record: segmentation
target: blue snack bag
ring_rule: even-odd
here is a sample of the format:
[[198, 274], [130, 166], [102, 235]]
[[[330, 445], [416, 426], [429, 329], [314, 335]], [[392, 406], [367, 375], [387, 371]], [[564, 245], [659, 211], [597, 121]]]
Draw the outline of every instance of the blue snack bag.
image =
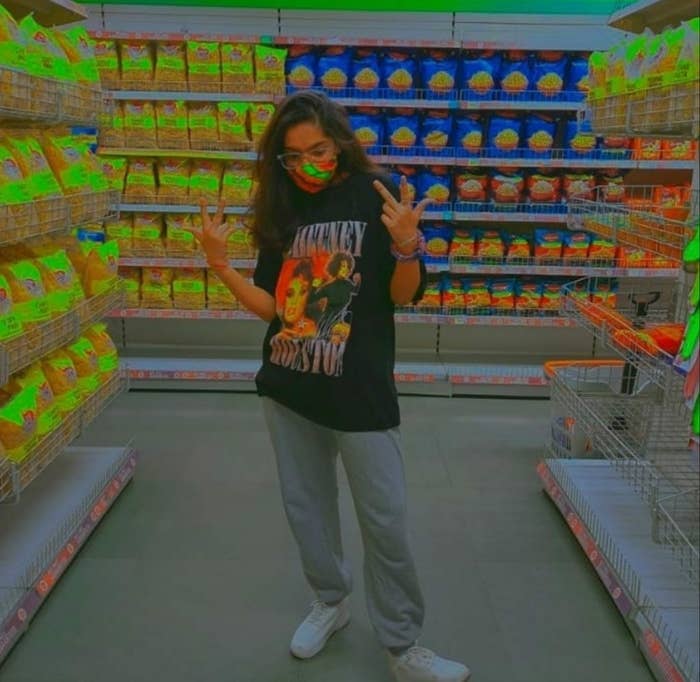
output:
[[316, 75], [318, 64], [318, 58], [313, 49], [306, 46], [291, 46], [290, 51], [285, 64], [285, 68], [288, 88], [290, 92], [300, 89], [307, 89], [313, 87], [316, 82]]
[[564, 88], [565, 80], [568, 64], [568, 57], [564, 52], [550, 51], [538, 52], [533, 69], [533, 76], [534, 88], [538, 94], [546, 98], [554, 97], [560, 94]]
[[441, 50], [431, 50], [421, 59], [420, 68], [422, 85], [426, 92], [426, 99], [444, 99], [454, 95], [457, 79], [457, 59], [451, 53]]
[[402, 97], [411, 98], [415, 96], [415, 92], [417, 77], [417, 67], [415, 58], [409, 53], [401, 51], [390, 51], [385, 54], [380, 64], [381, 74], [381, 87], [389, 91], [389, 95], [393, 97]]
[[498, 77], [501, 68], [502, 60], [501, 54], [494, 51], [483, 51], [479, 52], [467, 53], [463, 58], [461, 64], [461, 81], [467, 99], [490, 99], [497, 88]]
[[418, 142], [420, 126], [420, 120], [418, 115], [414, 109], [402, 109], [398, 108], [386, 115], [385, 122], [386, 140], [389, 145], [402, 150], [415, 148]]
[[501, 156], [505, 153], [512, 153], [516, 151], [520, 145], [522, 133], [522, 120], [515, 115], [504, 112], [493, 116], [489, 122], [487, 142], [489, 153], [495, 156]]
[[502, 62], [499, 74], [499, 81], [502, 91], [512, 98], [516, 96], [521, 95], [531, 89], [532, 77], [532, 70], [530, 58], [527, 52], [516, 50], [507, 51], [505, 58]]
[[443, 224], [433, 224], [421, 228], [426, 242], [426, 257], [433, 259], [445, 259], [449, 254], [450, 247], [454, 234], [453, 228]]
[[545, 114], [531, 114], [525, 119], [524, 130], [525, 145], [529, 151], [537, 154], [549, 152], [552, 150], [555, 140], [557, 124], [553, 118]]
[[327, 47], [322, 53], [318, 60], [317, 77], [317, 81], [324, 89], [331, 90], [340, 90], [348, 88], [350, 83], [350, 78], [352, 55], [351, 49], [345, 47]]
[[598, 140], [594, 134], [580, 129], [577, 119], [567, 120], [565, 125], [564, 144], [566, 149], [574, 156], [592, 156], [598, 145]]
[[[443, 166], [431, 166], [419, 171], [417, 178], [417, 182], [418, 194], [417, 199], [429, 198], [433, 199], [434, 204], [445, 204], [450, 201], [451, 185], [451, 177], [448, 168]], [[436, 210], [435, 206], [431, 205], [430, 210]]]
[[566, 80], [566, 87], [567, 95], [571, 95], [572, 98], [579, 101], [585, 99], [589, 90], [589, 70], [587, 57], [579, 56], [573, 56], [570, 60], [568, 74]]
[[427, 111], [421, 122], [419, 141], [419, 146], [423, 147], [427, 153], [444, 151], [452, 143], [453, 123], [453, 117], [448, 111], [444, 110]]
[[360, 144], [367, 149], [371, 150], [381, 147], [384, 143], [383, 135], [384, 129], [383, 117], [375, 110], [360, 110], [349, 115], [350, 124]]
[[357, 48], [352, 63], [352, 67], [351, 74], [353, 87], [363, 95], [368, 94], [377, 94], [381, 79], [379, 58], [377, 54], [372, 50]]
[[457, 117], [454, 124], [454, 137], [456, 150], [459, 156], [479, 156], [484, 145], [484, 122], [480, 116], [471, 114]]

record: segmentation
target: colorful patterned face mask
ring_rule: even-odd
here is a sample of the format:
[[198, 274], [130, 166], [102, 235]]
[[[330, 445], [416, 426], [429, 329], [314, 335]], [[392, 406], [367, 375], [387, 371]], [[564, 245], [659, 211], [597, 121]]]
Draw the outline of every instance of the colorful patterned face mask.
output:
[[306, 162], [302, 163], [299, 167], [288, 171], [291, 178], [300, 189], [309, 193], [316, 193], [322, 190], [329, 184], [333, 177], [338, 166], [337, 158], [324, 162], [318, 162], [314, 163]]

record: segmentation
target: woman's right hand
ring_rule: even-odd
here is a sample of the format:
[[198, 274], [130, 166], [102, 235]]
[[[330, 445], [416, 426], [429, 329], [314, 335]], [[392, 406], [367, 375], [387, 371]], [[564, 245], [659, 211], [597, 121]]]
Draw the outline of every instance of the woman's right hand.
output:
[[216, 212], [213, 216], [208, 213], [208, 205], [205, 199], [200, 199], [202, 229], [189, 228], [195, 239], [202, 247], [209, 265], [216, 269], [228, 267], [228, 255], [227, 250], [228, 240], [235, 228], [226, 224], [224, 215], [225, 203], [220, 200]]

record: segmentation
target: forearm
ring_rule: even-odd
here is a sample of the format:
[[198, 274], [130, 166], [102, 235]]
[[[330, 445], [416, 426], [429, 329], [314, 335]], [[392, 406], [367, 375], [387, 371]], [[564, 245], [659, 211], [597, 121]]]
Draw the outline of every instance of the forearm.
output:
[[421, 281], [421, 277], [420, 264], [418, 260], [405, 262], [397, 261], [395, 267], [391, 282], [390, 290], [392, 301], [397, 305], [408, 305], [413, 301], [419, 289]]
[[276, 315], [276, 306], [274, 297], [262, 288], [256, 286], [234, 269], [228, 268], [218, 268], [214, 271], [224, 285], [230, 290], [243, 307], [267, 322], [271, 322]]

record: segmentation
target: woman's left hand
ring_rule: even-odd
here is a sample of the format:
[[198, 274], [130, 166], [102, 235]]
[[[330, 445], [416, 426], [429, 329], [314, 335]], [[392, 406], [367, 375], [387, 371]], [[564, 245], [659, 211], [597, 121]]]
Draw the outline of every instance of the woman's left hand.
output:
[[389, 232], [396, 247], [403, 251], [412, 252], [418, 236], [418, 225], [426, 208], [433, 200], [429, 198], [424, 199], [414, 207], [412, 205], [410, 188], [405, 176], [401, 176], [400, 185], [400, 202], [391, 193], [379, 180], [375, 180], [373, 184], [375, 188], [384, 199], [383, 212], [381, 219]]

